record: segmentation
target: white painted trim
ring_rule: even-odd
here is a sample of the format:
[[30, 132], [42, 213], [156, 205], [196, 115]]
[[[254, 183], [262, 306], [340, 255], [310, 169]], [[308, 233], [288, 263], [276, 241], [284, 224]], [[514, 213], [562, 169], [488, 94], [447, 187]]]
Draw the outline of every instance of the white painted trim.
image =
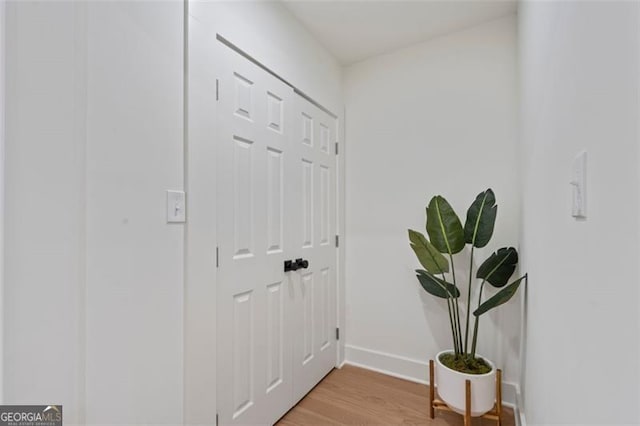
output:
[[346, 190], [345, 179], [346, 174], [345, 161], [346, 156], [345, 131], [345, 108], [336, 119], [336, 141], [338, 144], [338, 151], [336, 169], [336, 212], [337, 218], [336, 227], [336, 231], [340, 239], [340, 243], [336, 254], [337, 258], [336, 285], [336, 312], [337, 316], [336, 323], [340, 330], [340, 338], [337, 345], [337, 354], [336, 365], [342, 366], [346, 360], [345, 344], [347, 335], [346, 330], [346, 266], [345, 257], [347, 240], [346, 242], [345, 222], [346, 224], [345, 197]]
[[428, 363], [406, 357], [350, 345], [346, 345], [346, 363], [365, 368], [385, 374], [423, 384], [428, 384]]
[[[424, 361], [355, 346], [351, 345], [346, 345], [346, 364], [363, 368], [406, 380], [427, 385], [429, 384], [428, 377], [428, 362]], [[517, 411], [516, 395], [519, 394], [519, 388], [517, 384], [508, 382], [503, 382], [503, 404]]]
[[6, 4], [6, 0], [0, 0], [0, 404], [4, 402], [4, 360], [3, 356], [4, 352], [4, 289], [4, 208], [5, 190], [4, 192], [5, 162], [5, 51], [6, 21], [5, 16]]

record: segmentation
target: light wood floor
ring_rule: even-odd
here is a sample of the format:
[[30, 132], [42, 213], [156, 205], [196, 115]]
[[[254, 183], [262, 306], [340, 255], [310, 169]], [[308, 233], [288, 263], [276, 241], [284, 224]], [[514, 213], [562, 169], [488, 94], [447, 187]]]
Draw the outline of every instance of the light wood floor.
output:
[[[278, 426], [311, 425], [397, 425], [405, 424], [439, 426], [463, 426], [462, 416], [452, 413], [436, 411], [436, 417], [433, 421], [429, 417], [429, 399], [427, 386], [392, 377], [352, 366], [345, 366], [341, 369], [335, 369], [302, 400], [277, 423]], [[504, 408], [503, 426], [514, 426], [514, 419], [512, 409]], [[473, 426], [495, 426], [496, 422], [477, 418], [473, 420]]]

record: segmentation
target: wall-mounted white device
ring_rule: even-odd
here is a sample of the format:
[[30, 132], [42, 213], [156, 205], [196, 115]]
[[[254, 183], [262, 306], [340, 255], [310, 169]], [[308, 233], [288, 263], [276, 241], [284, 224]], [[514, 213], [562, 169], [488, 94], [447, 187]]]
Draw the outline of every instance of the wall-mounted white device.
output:
[[186, 218], [186, 214], [185, 191], [167, 190], [167, 222], [172, 223], [178, 223], [185, 222]]
[[586, 218], [586, 193], [587, 155], [586, 151], [581, 151], [575, 158], [573, 162], [572, 175], [572, 179], [570, 183], [572, 186], [572, 217], [583, 219]]

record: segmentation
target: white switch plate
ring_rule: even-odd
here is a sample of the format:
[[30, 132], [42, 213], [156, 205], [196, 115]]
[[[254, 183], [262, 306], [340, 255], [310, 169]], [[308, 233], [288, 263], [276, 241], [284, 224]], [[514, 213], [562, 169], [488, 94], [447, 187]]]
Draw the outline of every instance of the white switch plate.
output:
[[185, 191], [167, 190], [167, 222], [172, 223], [181, 223], [185, 222], [186, 214]]
[[587, 164], [587, 155], [586, 151], [582, 151], [574, 158], [572, 174], [573, 174], [571, 183], [572, 187], [572, 217], [586, 219], [586, 186]]

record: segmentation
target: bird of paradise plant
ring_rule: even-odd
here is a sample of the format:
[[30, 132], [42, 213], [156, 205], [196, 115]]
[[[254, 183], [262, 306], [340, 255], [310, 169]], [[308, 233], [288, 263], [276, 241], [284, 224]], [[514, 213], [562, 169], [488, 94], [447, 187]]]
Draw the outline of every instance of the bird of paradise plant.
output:
[[[432, 295], [446, 300], [451, 328], [453, 347], [453, 354], [442, 362], [449, 367], [462, 372], [480, 374], [487, 372], [490, 367], [481, 359], [476, 357], [477, 339], [480, 316], [510, 300], [516, 292], [522, 282], [527, 280], [526, 274], [508, 284], [509, 280], [515, 271], [518, 263], [518, 254], [515, 248], [511, 247], [500, 248], [488, 257], [477, 269], [475, 279], [480, 280], [477, 307], [473, 312], [474, 319], [473, 334], [470, 336], [470, 322], [472, 295], [472, 287], [475, 283], [473, 272], [475, 249], [485, 247], [489, 242], [493, 234], [497, 212], [495, 195], [490, 188], [479, 194], [468, 209], [464, 228], [456, 213], [446, 199], [439, 195], [432, 198], [426, 209], [426, 229], [429, 240], [420, 232], [408, 229], [410, 244], [423, 268], [416, 270], [418, 280], [424, 290]], [[467, 244], [470, 245], [470, 258], [466, 305], [466, 318], [462, 321], [459, 304], [461, 295], [454, 263], [454, 255], [461, 252]], [[501, 290], [483, 302], [483, 291], [486, 283]]]

